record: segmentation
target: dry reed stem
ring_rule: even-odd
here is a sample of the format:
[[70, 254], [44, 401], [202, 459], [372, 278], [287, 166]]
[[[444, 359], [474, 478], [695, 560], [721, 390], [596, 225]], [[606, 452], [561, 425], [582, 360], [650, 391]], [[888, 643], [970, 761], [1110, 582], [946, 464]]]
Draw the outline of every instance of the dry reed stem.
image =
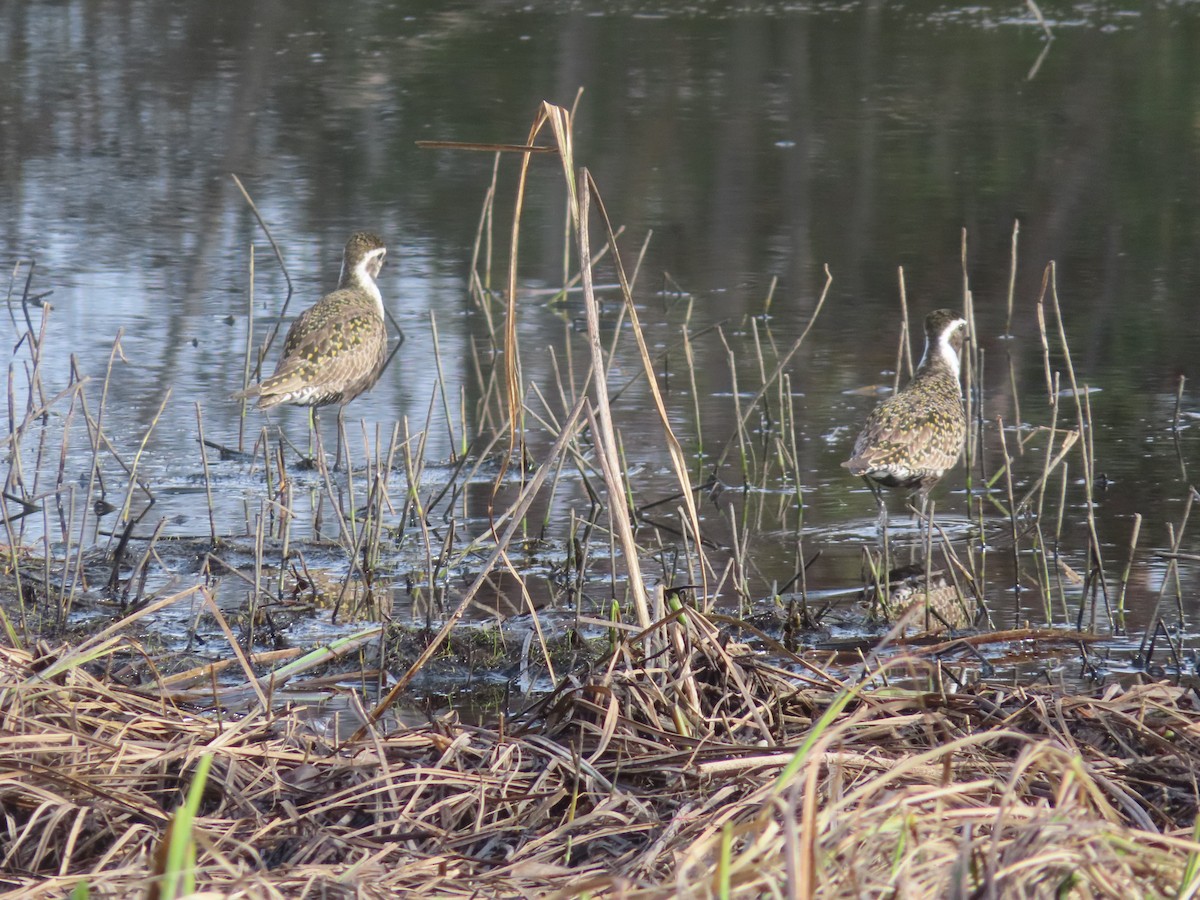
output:
[[[249, 194], [236, 174], [230, 175], [259, 224], [273, 251], [287, 285], [287, 294], [274, 323], [258, 354], [253, 373], [255, 381], [261, 376], [261, 367], [278, 333], [294, 292], [292, 282], [280, 249], [266, 223]], [[250, 247], [250, 270], [251, 274], [250, 301], [253, 301], [253, 282], [254, 250]], [[247, 369], [249, 361], [249, 336], [247, 342]], [[252, 329], [252, 306], [248, 326]], [[248, 405], [243, 400], [243, 415]], [[247, 378], [243, 388], [250, 382]]]
[[[701, 551], [701, 528], [686, 458], [670, 424], [670, 417], [656, 378], [653, 364], [632, 296], [632, 282], [627, 278], [616, 244], [616, 236], [596, 184], [588, 171], [583, 169], [580, 180], [585, 184], [584, 202], [580, 204], [580, 232], [581, 260], [590, 261], [590, 256], [586, 251], [586, 203], [589, 198], [594, 198], [599, 212], [604, 223], [625, 302], [624, 308], [629, 317], [650, 392], [659, 418], [659, 422], [674, 472], [680, 488], [688, 522], [701, 564], [700, 571], [705, 597], [711, 567]], [[607, 398], [598, 381], [597, 392], [601, 411], [607, 406]], [[585, 286], [590, 280], [590, 262], [585, 262], [583, 267]], [[631, 580], [635, 577], [632, 569], [630, 575]], [[589, 311], [589, 329], [591, 320]]]
[[[607, 489], [610, 522], [621, 544], [631, 592], [638, 623], [645, 629], [653, 621], [640, 568], [640, 555], [634, 537], [625, 498], [627, 486], [621, 475], [622, 470], [617, 447], [617, 435], [610, 408], [606, 366], [599, 333], [599, 315], [592, 277], [588, 217], [592, 192], [584, 170], [585, 191], [576, 197], [575, 217], [582, 267], [588, 339], [591, 358], [591, 375], [596, 401], [594, 416], [589, 409], [589, 421], [593, 421], [597, 456]], [[556, 130], [567, 128], [566, 111], [556, 108]]]
[[[505, 377], [507, 392], [510, 445], [510, 454], [519, 444], [523, 449], [523, 435], [520, 427], [523, 395], [516, 327], [517, 281], [520, 226], [523, 209], [528, 170], [533, 152], [546, 149], [535, 147], [536, 137], [548, 123], [557, 141], [552, 151], [557, 153], [562, 163], [572, 218], [578, 222], [578, 196], [575, 183], [574, 163], [569, 111], [543, 101], [536, 115], [524, 147], [520, 148], [521, 158], [513, 216], [508, 265], [507, 310], [504, 333]], [[497, 478], [497, 487], [502, 479]]]

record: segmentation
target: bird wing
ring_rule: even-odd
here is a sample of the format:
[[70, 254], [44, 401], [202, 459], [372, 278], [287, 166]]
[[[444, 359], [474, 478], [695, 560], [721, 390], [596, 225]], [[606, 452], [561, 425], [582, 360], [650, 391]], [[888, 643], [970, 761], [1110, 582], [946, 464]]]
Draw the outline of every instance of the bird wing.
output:
[[[328, 294], [296, 318], [286, 335], [279, 365], [286, 363], [289, 358], [303, 352], [312, 352], [315, 348], [327, 355], [334, 355], [346, 349], [335, 341], [331, 342], [323, 341], [322, 332], [328, 329], [331, 336], [340, 341], [362, 332], [363, 326], [376, 323], [374, 311], [363, 303], [358, 293], [348, 289], [339, 289]], [[336, 330], [339, 320], [352, 330]]]
[[332, 323], [328, 328], [317, 331], [309, 330], [296, 331], [296, 325], [289, 334], [288, 342], [275, 374], [279, 375], [286, 371], [304, 370], [312, 374], [319, 372], [321, 380], [338, 380], [350, 372], [369, 371], [375, 363], [380, 349], [387, 342], [384, 326], [373, 316], [364, 314], [351, 317]]
[[950, 468], [957, 461], [965, 434], [965, 421], [956, 397], [952, 402], [942, 402], [929, 398], [921, 415], [912, 417], [912, 404], [899, 403], [897, 395], [882, 402], [872, 411], [855, 443], [853, 456], [845, 465], [856, 474], [902, 464], [907, 460], [921, 459], [921, 468], [938, 471]]
[[261, 393], [264, 397], [302, 390], [313, 391], [315, 397], [323, 398], [320, 385], [343, 385], [341, 389], [329, 391], [330, 399], [341, 393], [358, 393], [347, 386], [373, 383], [382, 362], [387, 340], [386, 327], [373, 309], [347, 310], [342, 291], [335, 291], [297, 318], [288, 331], [281, 356], [273, 375], [262, 382]]

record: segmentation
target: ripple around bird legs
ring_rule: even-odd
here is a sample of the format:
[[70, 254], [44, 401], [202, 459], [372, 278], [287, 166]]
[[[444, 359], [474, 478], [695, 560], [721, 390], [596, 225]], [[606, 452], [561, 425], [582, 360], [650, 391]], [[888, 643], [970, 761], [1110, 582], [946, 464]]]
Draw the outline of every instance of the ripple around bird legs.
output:
[[[843, 521], [827, 527], [816, 527], [806, 532], [806, 541], [816, 538], [833, 543], [862, 542], [878, 542], [880, 535], [878, 516], [871, 515]], [[939, 539], [942, 533], [951, 541], [965, 541], [979, 536], [978, 523], [965, 515], [937, 511], [934, 518], [935, 533]], [[904, 515], [893, 514], [889, 517], [887, 531], [893, 544], [908, 545], [923, 545], [924, 525], [916, 514]]]

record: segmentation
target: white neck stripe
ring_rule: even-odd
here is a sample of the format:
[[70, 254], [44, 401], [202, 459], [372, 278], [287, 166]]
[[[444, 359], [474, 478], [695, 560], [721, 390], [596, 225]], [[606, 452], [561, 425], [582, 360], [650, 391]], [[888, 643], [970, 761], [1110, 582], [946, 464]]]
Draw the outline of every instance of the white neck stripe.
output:
[[380, 316], [384, 316], [384, 311], [381, 294], [372, 274], [371, 270], [372, 264], [378, 264], [386, 252], [385, 248], [380, 248], [370, 252], [362, 257], [355, 266], [349, 278], [346, 277], [345, 259], [338, 285], [342, 287], [356, 287], [366, 292], [375, 300]]
[[[953, 328], [946, 328], [937, 339], [936, 345], [932, 349], [927, 338], [925, 352], [917, 368], [923, 369], [930, 360], [931, 349], [935, 355], [950, 371], [957, 380], [960, 374], [960, 362], [959, 355], [951, 343], [950, 338], [960, 325]], [[965, 320], [959, 320], [961, 324], [965, 324]]]

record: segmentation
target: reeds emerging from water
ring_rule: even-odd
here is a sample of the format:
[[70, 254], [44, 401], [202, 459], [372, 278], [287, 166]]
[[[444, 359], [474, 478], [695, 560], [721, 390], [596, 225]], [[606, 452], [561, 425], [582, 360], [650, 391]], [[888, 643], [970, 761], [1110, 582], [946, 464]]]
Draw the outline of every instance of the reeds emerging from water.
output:
[[[9, 380], [8, 588], [0, 663], [0, 883], [23, 896], [180, 896], [189, 890], [255, 896], [527, 895], [665, 897], [1192, 895], [1200, 885], [1194, 771], [1200, 763], [1200, 718], [1186, 688], [1150, 683], [1090, 695], [962, 677], [962, 661], [988, 641], [1049, 652], [1094, 642], [1099, 627], [1119, 630], [1141, 522], [1134, 524], [1118, 593], [1112, 598], [1095, 521], [1095, 462], [1089, 394], [1074, 372], [1051, 265], [1037, 309], [1049, 424], [1027, 427], [1013, 390], [1014, 422], [985, 418], [980, 387], [986, 362], [977, 340], [968, 359], [970, 518], [1010, 562], [932, 521], [909, 551], [960, 603], [980, 601], [1005, 633], [907, 640], [907, 630], [935, 631], [927, 595], [884, 636], [847, 649], [796, 651], [796, 634], [822, 616], [808, 596], [806, 572], [822, 549], [806, 528], [801, 431], [792, 379], [833, 284], [828, 270], [800, 335], [779, 347], [765, 319], [750, 318], [737, 342], [728, 323], [696, 330], [687, 309], [675, 344], [653, 352], [634, 299], [641, 259], [630, 270], [592, 174], [575, 164], [568, 110], [544, 103], [523, 146], [489, 149], [522, 154], [502, 311], [493, 294], [495, 172], [481, 214], [471, 291], [487, 325], [486, 345], [473, 355], [477, 408], [439, 379], [423, 423], [338, 435], [356, 463], [334, 473], [317, 431], [311, 453], [297, 454], [266, 429], [230, 448], [207, 438], [202, 407], [194, 409], [208, 532], [185, 543], [197, 569], [159, 577], [168, 540], [150, 517], [155, 491], [139, 474], [148, 434], [119, 446], [104, 432], [107, 386], [122, 355], [119, 336], [102, 386], [77, 375], [54, 397], [44, 390], [29, 278], [25, 280], [24, 403]], [[526, 380], [516, 324], [523, 308], [518, 249], [526, 173], [541, 140], [560, 162], [567, 192], [562, 294], [582, 298], [584, 338], [553, 359], [553, 384]], [[529, 624], [518, 650], [496, 649], [522, 687], [480, 725], [446, 714], [403, 725], [396, 705], [448, 653], [466, 618], [502, 593]], [[371, 624], [311, 652], [273, 646], [284, 598], [322, 600], [331, 620], [387, 620], [401, 545], [411, 601], [426, 621], [406, 630]], [[635, 386], [651, 415], [672, 488], [648, 499], [626, 461], [621, 401]], [[192, 632], [225, 642], [229, 658], [172, 667], [136, 639], [155, 614], [188, 605]], [[699, 340], [719, 345], [732, 382], [733, 428], [721, 435], [701, 420], [695, 359]], [[234, 460], [263, 478], [240, 535], [221, 534], [214, 512], [214, 468]], [[1082, 585], [1070, 586], [1062, 545], [1070, 465], [1081, 472], [1088, 540]], [[552, 591], [576, 612], [568, 634], [547, 634], [526, 557], [552, 555]], [[792, 532], [792, 578], [764, 592], [756, 558], [767, 523]], [[79, 600], [107, 594], [109, 623], [56, 649], [41, 637], [66, 634]], [[318, 542], [295, 537], [302, 516], [309, 534], [338, 548], [345, 566], [323, 589], [307, 558]], [[886, 610], [894, 597], [887, 549], [866, 548], [869, 590]], [[557, 535], [550, 505], [570, 482], [591, 500]], [[445, 425], [452, 453], [438, 481], [427, 478], [430, 432]], [[610, 336], [603, 330], [596, 271], [603, 265], [619, 310]], [[91, 454], [83, 492], [65, 464], [80, 430]], [[1174, 587], [1190, 499], [1174, 535], [1160, 600]], [[22, 521], [41, 514], [41, 554], [29, 553]], [[49, 409], [61, 414], [57, 460], [41, 426]], [[764, 605], [776, 610], [782, 641], [752, 624]], [[302, 709], [339, 685], [340, 714]], [[664, 384], [689, 383], [694, 399], [681, 415]], [[1142, 644], [1143, 659], [1166, 631], [1155, 609]], [[637, 371], [614, 375], [613, 359], [630, 340]], [[92, 541], [103, 502], [115, 516], [107, 541]], [[964, 310], [977, 336], [963, 234]], [[1011, 607], [994, 581], [996, 569], [1011, 577]], [[486, 483], [485, 516], [467, 497]], [[503, 621], [481, 638], [507, 645]], [[1027, 628], [1030, 607], [1044, 611], [1043, 629]], [[235, 617], [217, 594], [242, 593]], [[247, 339], [247, 371], [264, 355]], [[434, 367], [443, 372], [435, 319]]]

